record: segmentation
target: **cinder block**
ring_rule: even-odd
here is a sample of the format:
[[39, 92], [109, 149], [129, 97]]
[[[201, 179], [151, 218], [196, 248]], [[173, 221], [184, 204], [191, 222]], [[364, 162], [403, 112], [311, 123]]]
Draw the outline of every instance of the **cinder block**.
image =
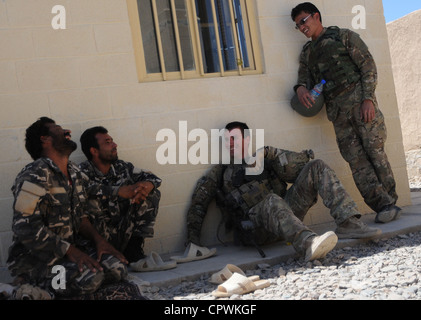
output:
[[156, 82], [152, 83], [147, 83], [110, 87], [109, 92], [113, 113], [123, 117], [134, 117], [146, 115], [167, 113], [173, 110], [174, 100], [178, 100], [177, 95], [168, 95], [168, 84], [164, 82]]
[[187, 111], [185, 112], [168, 113], [160, 115], [150, 115], [142, 117], [142, 126], [143, 134], [145, 138], [145, 143], [148, 144], [164, 143], [156, 140], [158, 132], [163, 129], [168, 129], [172, 131], [175, 135], [177, 140], [177, 150], [179, 143], [178, 143], [180, 136], [180, 126], [183, 126], [179, 123], [186, 120], [187, 124], [187, 132], [193, 129], [198, 127], [197, 119], [196, 118], [196, 114]]
[[58, 4], [59, 1], [55, 0], [39, 0], [35, 1], [19, 0], [15, 0], [11, 1], [7, 1], [6, 5], [7, 9], [7, 14], [10, 26], [15, 27], [30, 27], [47, 26], [51, 26], [51, 22], [54, 16], [51, 12], [53, 7]]
[[96, 46], [99, 53], [122, 53], [133, 52], [133, 47], [130, 28], [129, 24], [125, 23], [114, 23], [112, 24], [94, 25], [94, 33]]
[[51, 27], [37, 28], [33, 30], [33, 38], [36, 54], [39, 57], [57, 57], [78, 56], [93, 55], [97, 53], [92, 25], [77, 25], [79, 26], [69, 25], [63, 30], [55, 30]]
[[2, 111], [8, 117], [0, 117], [0, 126], [2, 129], [9, 128], [27, 127], [28, 126], [41, 116], [48, 116], [50, 112], [48, 98], [46, 94], [42, 93], [20, 93], [22, 94], [0, 95], [0, 104]]
[[79, 89], [53, 92], [49, 94], [49, 102], [52, 110], [51, 115], [54, 120], [59, 123], [68, 122], [77, 122], [81, 119], [87, 119], [94, 120], [96, 119], [111, 118], [112, 116], [107, 88], [88, 88], [86, 89]]
[[77, 24], [97, 24], [121, 22], [128, 22], [128, 17], [126, 1], [104, 0], [73, 0], [67, 2], [66, 7], [67, 11], [71, 13], [72, 23]]
[[17, 76], [20, 90], [25, 91], [58, 90], [80, 87], [80, 80], [79, 65], [76, 59], [49, 58], [51, 59], [26, 60], [18, 61], [16, 62]]
[[17, 134], [18, 130], [14, 129], [8, 129], [4, 130], [0, 130], [0, 149], [5, 153], [0, 160], [0, 163], [12, 163], [20, 159], [20, 149], [15, 147], [19, 145], [19, 139]]
[[0, 3], [0, 28], [6, 28], [8, 25], [7, 11], [6, 7], [6, 3], [5, 2], [1, 2], [3, 3]]
[[35, 56], [33, 44], [32, 39], [32, 33], [30, 29], [23, 28], [21, 29], [9, 29], [0, 29], [0, 48], [2, 48], [0, 51], [0, 60], [12, 60], [33, 58]]
[[0, 94], [10, 94], [17, 93], [18, 91], [18, 85], [16, 76], [16, 72], [15, 65], [14, 61], [0, 61], [0, 75], [2, 75], [0, 78]]
[[79, 63], [81, 82], [81, 87], [109, 86], [126, 84], [125, 85], [133, 84], [138, 82], [137, 78], [135, 61], [133, 54], [115, 54], [111, 55], [104, 55], [80, 58]]

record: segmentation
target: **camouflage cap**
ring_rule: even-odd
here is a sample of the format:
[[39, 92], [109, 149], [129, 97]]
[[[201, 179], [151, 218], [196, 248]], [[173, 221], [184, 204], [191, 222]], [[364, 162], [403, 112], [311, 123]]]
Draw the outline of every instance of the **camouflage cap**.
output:
[[301, 104], [298, 98], [297, 94], [295, 94], [293, 98], [291, 100], [291, 105], [293, 109], [301, 115], [307, 117], [312, 117], [318, 114], [323, 107], [324, 103], [324, 98], [322, 94], [317, 98], [314, 104], [311, 108], [308, 108]]

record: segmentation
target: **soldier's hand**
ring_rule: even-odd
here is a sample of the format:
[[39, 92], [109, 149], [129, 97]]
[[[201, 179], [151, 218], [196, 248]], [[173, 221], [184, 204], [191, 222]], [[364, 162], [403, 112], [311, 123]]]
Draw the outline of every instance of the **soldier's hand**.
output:
[[307, 108], [311, 108], [315, 102], [315, 101], [311, 95], [309, 90], [303, 86], [299, 86], [296, 92], [299, 100], [301, 104], [305, 106]]
[[82, 272], [83, 270], [83, 266], [87, 267], [92, 271], [96, 273], [97, 271], [98, 270], [103, 271], [103, 269], [99, 263], [99, 262], [94, 259], [85, 253], [78, 249], [72, 245], [70, 245], [70, 246], [66, 253], [67, 258], [71, 261], [77, 264], [79, 271]]
[[305, 152], [307, 155], [309, 159], [309, 160], [313, 160], [315, 158], [314, 151], [311, 149], [307, 150], [302, 151]]
[[141, 181], [143, 182], [139, 182], [135, 185], [137, 186], [135, 190], [136, 194], [133, 198], [132, 197], [131, 203], [136, 203], [138, 204], [142, 201], [146, 200], [146, 199], [151, 191], [154, 189], [154, 186], [151, 182], [147, 181]]
[[113, 246], [104, 239], [96, 242], [97, 254], [98, 258], [97, 259], [98, 262], [101, 261], [103, 253], [104, 254], [109, 254], [115, 257], [125, 264], [128, 264], [128, 262], [124, 255]]
[[368, 123], [375, 119], [375, 110], [374, 103], [370, 100], [364, 100], [361, 106], [360, 111], [360, 115], [362, 120], [366, 123]]
[[135, 184], [133, 185], [124, 185], [119, 188], [118, 193], [119, 196], [126, 199], [131, 199], [136, 196], [136, 191], [137, 185]]

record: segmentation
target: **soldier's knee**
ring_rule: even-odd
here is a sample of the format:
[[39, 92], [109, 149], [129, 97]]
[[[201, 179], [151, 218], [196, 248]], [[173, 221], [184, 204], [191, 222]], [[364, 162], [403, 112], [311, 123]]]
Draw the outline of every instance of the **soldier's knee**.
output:
[[154, 197], [155, 199], [159, 201], [161, 197], [161, 193], [160, 190], [159, 190], [155, 188], [150, 194], [150, 196]]
[[108, 282], [117, 282], [123, 280], [127, 277], [128, 273], [127, 266], [114, 256], [110, 256], [105, 260], [100, 263], [103, 265], [105, 274], [105, 280]]
[[268, 205], [273, 205], [279, 202], [284, 202], [284, 200], [278, 195], [274, 193], [271, 193], [267, 195], [264, 200]]
[[105, 278], [104, 272], [102, 271], [93, 272], [89, 270], [85, 270], [85, 272], [78, 278], [73, 280], [70, 284], [70, 290], [72, 294], [89, 294], [94, 292], [99, 289]]
[[327, 165], [323, 160], [319, 159], [314, 159], [316, 160], [312, 160], [312, 161], [308, 163], [311, 165], [323, 167], [327, 166]]
[[316, 168], [318, 170], [322, 170], [326, 168], [330, 168], [323, 160], [319, 159], [317, 159], [310, 161], [307, 165], [312, 169]]

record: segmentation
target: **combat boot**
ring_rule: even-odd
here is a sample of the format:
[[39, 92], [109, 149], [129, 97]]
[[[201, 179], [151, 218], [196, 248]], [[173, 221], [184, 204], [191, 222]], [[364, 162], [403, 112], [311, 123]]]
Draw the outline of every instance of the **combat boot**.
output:
[[306, 239], [307, 245], [305, 260], [306, 262], [318, 259], [323, 259], [327, 254], [329, 252], [335, 248], [338, 238], [334, 232], [330, 231], [320, 236], [316, 236], [310, 237], [307, 241]]
[[355, 239], [370, 238], [381, 234], [383, 232], [377, 228], [372, 228], [367, 225], [359, 219], [353, 216], [348, 219], [339, 226], [335, 231], [339, 239]]
[[388, 205], [383, 208], [379, 213], [377, 213], [375, 220], [376, 223], [386, 223], [395, 220], [399, 218], [402, 210], [401, 208], [395, 205]]

